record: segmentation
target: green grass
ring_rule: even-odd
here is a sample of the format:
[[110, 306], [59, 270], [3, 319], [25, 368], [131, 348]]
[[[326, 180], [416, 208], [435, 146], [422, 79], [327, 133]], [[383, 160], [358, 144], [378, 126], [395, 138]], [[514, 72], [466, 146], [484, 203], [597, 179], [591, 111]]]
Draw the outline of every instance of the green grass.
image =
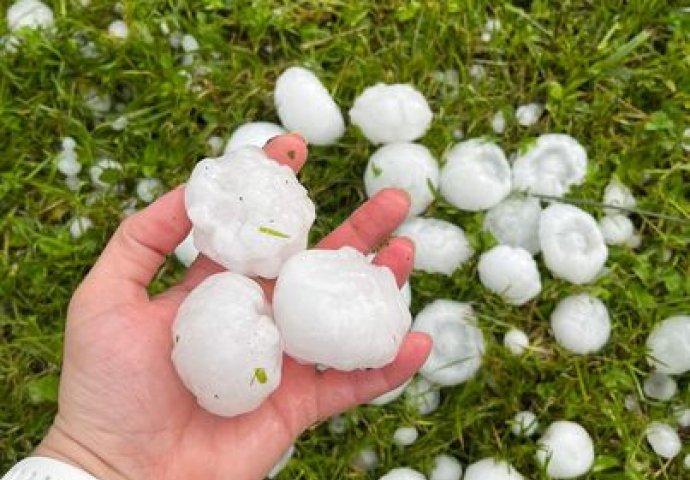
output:
[[[610, 274], [590, 287], [575, 287], [544, 274], [544, 289], [537, 302], [516, 309], [487, 293], [477, 281], [475, 260], [451, 277], [414, 275], [414, 312], [436, 297], [474, 301], [489, 345], [482, 373], [465, 385], [444, 390], [441, 409], [421, 418], [398, 402], [384, 408], [364, 407], [348, 413], [349, 430], [342, 436], [331, 436], [325, 426], [316, 426], [302, 436], [295, 457], [280, 478], [376, 478], [393, 466], [408, 465], [428, 472], [435, 454], [451, 453], [465, 464], [491, 454], [504, 457], [532, 479], [543, 478], [533, 460], [534, 443], [510, 436], [508, 422], [519, 409], [533, 409], [544, 425], [562, 417], [582, 423], [595, 438], [597, 458], [591, 479], [686, 479], [681, 458], [665, 463], [651, 452], [642, 435], [648, 420], [671, 420], [672, 405], [690, 405], [689, 376], [680, 377], [680, 394], [669, 404], [643, 401], [640, 414], [624, 410], [625, 395], [639, 395], [645, 373], [644, 342], [653, 325], [669, 315], [690, 311], [690, 156], [679, 147], [683, 130], [690, 125], [690, 13], [682, 11], [682, 2], [656, 0], [379, 2], [359, 0], [314, 2], [124, 1], [131, 37], [122, 44], [107, 38], [104, 28], [117, 17], [108, 2], [96, 2], [82, 10], [76, 1], [56, 0], [57, 31], [52, 35], [28, 34], [18, 54], [0, 56], [0, 441], [0, 469], [30, 452], [55, 414], [64, 315], [70, 295], [121, 218], [121, 203], [131, 196], [138, 177], [160, 177], [169, 188], [185, 180], [195, 162], [207, 155], [206, 139], [213, 134], [227, 137], [236, 125], [250, 119], [276, 120], [271, 95], [274, 80], [285, 67], [299, 63], [315, 70], [345, 110], [364, 87], [380, 81], [414, 83], [429, 99], [436, 117], [423, 142], [438, 156], [453, 143], [452, 132], [459, 127], [467, 137], [494, 136], [488, 122], [499, 108], [507, 114], [508, 129], [497, 141], [510, 153], [543, 132], [566, 132], [586, 145], [591, 161], [586, 184], [570, 193], [572, 198], [598, 201], [611, 174], [632, 187], [642, 209], [662, 213], [686, 222], [634, 215], [643, 239], [641, 249], [611, 248]], [[302, 178], [318, 206], [319, 219], [313, 233], [317, 239], [344, 219], [365, 197], [361, 179], [367, 158], [375, 149], [352, 127], [336, 147], [313, 148]], [[614, 323], [612, 342], [599, 355], [574, 358], [558, 348], [549, 332], [548, 317], [556, 301], [568, 293], [589, 291], [606, 301]], [[203, 48], [199, 61], [210, 69], [188, 89], [180, 73], [180, 53], [170, 48], [158, 25], [163, 18], [173, 29], [194, 34]], [[89, 200], [88, 166], [103, 154], [123, 162], [126, 191]], [[115, 101], [124, 103], [130, 126], [122, 133], [95, 119], [84, 105], [83, 93], [92, 86], [112, 94]], [[67, 190], [53, 162], [62, 135], [76, 138], [84, 183], [77, 193]], [[482, 215], [461, 213], [439, 201], [428, 213], [463, 225], [478, 251], [493, 241], [480, 231]], [[502, 336], [512, 324], [527, 330], [536, 348], [522, 359], [508, 356], [501, 345]], [[547, 103], [547, 114], [532, 128], [517, 127], [513, 114], [515, 105], [535, 100]], [[358, 449], [373, 445], [382, 460], [377, 470], [368, 476], [348, 466]], [[421, 439], [403, 451], [391, 444], [392, 431], [401, 423], [417, 425]], [[73, 214], [88, 215], [97, 226], [75, 242], [65, 226]], [[74, 34], [83, 32], [103, 51], [99, 59], [82, 59]], [[178, 279], [182, 268], [170, 259], [152, 288], [158, 290]], [[500, 18], [503, 28], [488, 44], [480, 40], [481, 28], [488, 17]], [[438, 81], [434, 71], [457, 68], [461, 84], [456, 89]], [[468, 73], [474, 61], [485, 65], [487, 79], [472, 83]], [[599, 217], [600, 208], [585, 207]]]

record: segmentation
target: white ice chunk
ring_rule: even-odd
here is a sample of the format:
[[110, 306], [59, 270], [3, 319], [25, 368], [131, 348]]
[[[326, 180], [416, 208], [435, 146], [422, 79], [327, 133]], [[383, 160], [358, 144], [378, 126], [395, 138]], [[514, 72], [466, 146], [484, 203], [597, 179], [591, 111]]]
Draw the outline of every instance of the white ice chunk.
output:
[[[619, 180], [612, 178], [605, 188], [603, 198], [603, 204], [615, 207], [620, 207], [626, 209], [631, 209], [636, 207], [636, 200], [631, 191], [630, 188], [620, 182]], [[627, 214], [627, 212], [614, 208], [604, 208], [605, 213], [608, 215]]]
[[536, 433], [539, 425], [537, 417], [532, 411], [520, 411], [514, 417], [511, 427], [511, 431], [514, 435], [518, 436], [531, 437]]
[[674, 409], [673, 414], [680, 428], [690, 428], [690, 408], [679, 407]]
[[66, 176], [65, 179], [65, 183], [67, 187], [70, 191], [76, 191], [79, 189], [80, 183], [80, 179], [76, 176]]
[[101, 94], [94, 88], [90, 88], [86, 93], [84, 97], [84, 104], [97, 116], [101, 116], [110, 111], [112, 104], [111, 96], [106, 93]]
[[197, 40], [192, 34], [186, 34], [182, 36], [180, 43], [182, 50], [186, 53], [190, 53], [197, 52], [200, 48], [199, 42]]
[[417, 440], [418, 436], [418, 430], [414, 427], [400, 427], [395, 430], [393, 437], [393, 441], [396, 445], [401, 446], [408, 446], [413, 444]]
[[482, 64], [474, 63], [470, 67], [468, 73], [470, 77], [473, 81], [478, 82], [485, 78], [487, 74], [486, 69]]
[[608, 311], [604, 303], [600, 300], [587, 294], [578, 294], [569, 296], [559, 301], [550, 318], [551, 328], [558, 344], [570, 352], [581, 355], [591, 354], [601, 350], [610, 338], [611, 324]]
[[263, 148], [268, 141], [274, 137], [287, 133], [285, 129], [278, 125], [270, 122], [262, 122], [253, 122], [245, 123], [237, 127], [226, 144], [224, 152], [227, 153], [245, 146], [254, 146]]
[[65, 149], [59, 153], [57, 157], [57, 169], [64, 175], [68, 177], [75, 177], [81, 170], [82, 166], [78, 160], [77, 154], [74, 149]]
[[404, 467], [402, 468], [396, 468], [391, 470], [386, 474], [379, 478], [379, 480], [426, 480], [426, 478], [423, 474], [413, 469]]
[[488, 457], [469, 465], [465, 472], [464, 480], [524, 480], [524, 477], [513, 467], [505, 461], [496, 459], [492, 457]]
[[420, 415], [426, 415], [431, 413], [439, 407], [441, 398], [439, 387], [430, 382], [422, 376], [416, 376], [409, 384], [405, 390], [405, 399], [410, 406], [417, 410]]
[[120, 20], [116, 20], [109, 24], [108, 29], [108, 34], [113, 37], [119, 39], [126, 39], [129, 34], [129, 30], [128, 25], [124, 21]]
[[429, 480], [460, 480], [462, 473], [462, 467], [459, 461], [455, 457], [448, 455], [442, 454], [435, 457], [433, 470], [430, 472]]
[[672, 427], [664, 423], [654, 421], [649, 424], [646, 429], [646, 438], [653, 451], [662, 458], [669, 459], [673, 458], [679, 454], [682, 448], [682, 444], [679, 436], [676, 430]]
[[539, 103], [530, 103], [528, 104], [520, 105], [516, 110], [515, 116], [516, 116], [518, 122], [521, 126], [528, 127], [533, 125], [537, 123], [544, 111], [544, 105]]
[[163, 191], [163, 184], [159, 179], [155, 178], [145, 178], [139, 180], [136, 187], [136, 192], [139, 199], [146, 203], [150, 203], [154, 201]]
[[519, 247], [513, 247], [506, 245], [498, 245], [483, 253], [479, 258], [478, 269], [480, 281], [487, 289], [500, 296], [508, 303], [512, 305], [523, 305], [537, 296], [541, 291], [541, 279], [536, 262], [528, 251]]
[[627, 216], [620, 214], [615, 214], [613, 215], [606, 215], [599, 220], [599, 227], [607, 245], [628, 245], [635, 234], [634, 226], [632, 222]]
[[539, 448], [536, 455], [538, 461], [542, 466], [548, 463], [547, 472], [550, 477], [556, 479], [568, 479], [578, 477], [588, 472], [594, 463], [594, 444], [588, 432], [580, 424], [570, 421], [555, 421], [548, 427], [538, 442]]
[[678, 375], [690, 370], [690, 314], [683, 314], [670, 317], [654, 327], [647, 340], [647, 348], [649, 352], [649, 363], [660, 372], [671, 375]]
[[72, 238], [76, 240], [82, 236], [89, 230], [93, 227], [93, 221], [89, 218], [84, 216], [80, 216], [72, 219], [69, 225], [70, 235], [71, 233]]
[[89, 170], [89, 174], [93, 185], [98, 188], [105, 189], [112, 187], [115, 182], [110, 181], [106, 181], [101, 177], [105, 174], [108, 175], [113, 174], [120, 175], [123, 169], [122, 164], [109, 158], [103, 157], [98, 160]]
[[128, 123], [128, 119], [126, 115], [122, 115], [118, 117], [111, 123], [111, 128], [115, 131], [122, 131], [127, 127]]
[[529, 347], [529, 339], [527, 335], [524, 331], [514, 328], [513, 328], [505, 334], [503, 342], [505, 347], [512, 355], [517, 356], [522, 355]]
[[25, 27], [30, 29], [49, 28], [53, 26], [54, 22], [54, 14], [50, 7], [38, 0], [19, 0], [11, 5], [7, 10], [6, 20], [8, 29], [13, 32]]
[[378, 456], [375, 450], [369, 447], [368, 447], [361, 450], [353, 461], [353, 466], [361, 470], [368, 471], [372, 471], [378, 466], [379, 460]]
[[666, 401], [670, 400], [676, 394], [678, 387], [675, 379], [665, 374], [658, 372], [653, 372], [646, 377], [643, 383], [643, 390], [646, 396], [655, 400]]
[[176, 257], [185, 267], [189, 267], [194, 261], [198, 257], [199, 252], [194, 245], [193, 237], [193, 233], [194, 232], [190, 231], [186, 238], [176, 247], [174, 253]]
[[505, 130], [506, 126], [506, 122], [504, 114], [502, 111], [497, 111], [493, 116], [491, 122], [491, 127], [494, 132], [499, 135], [503, 134]]
[[486, 21], [481, 33], [481, 38], [483, 42], [487, 42], [491, 41], [494, 33], [500, 31], [501, 27], [501, 23], [499, 19], [491, 18]]
[[534, 255], [540, 252], [539, 231], [539, 226], [542, 209], [539, 200], [535, 198], [518, 196], [506, 199], [488, 211], [484, 220], [484, 229], [490, 232], [499, 243], [523, 248]]

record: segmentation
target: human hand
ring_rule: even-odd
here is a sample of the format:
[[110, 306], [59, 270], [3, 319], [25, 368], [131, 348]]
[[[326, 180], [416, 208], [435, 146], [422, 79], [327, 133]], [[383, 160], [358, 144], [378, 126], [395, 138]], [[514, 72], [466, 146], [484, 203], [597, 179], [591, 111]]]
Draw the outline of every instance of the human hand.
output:
[[[57, 416], [49, 432], [34, 454], [54, 458], [77, 465], [101, 479], [261, 479], [300, 433], [314, 423], [369, 400], [401, 384], [423, 364], [432, 343], [425, 334], [409, 333], [395, 361], [383, 369], [348, 372], [335, 371], [317, 372], [313, 366], [302, 365], [285, 357], [281, 385], [257, 410], [232, 418], [217, 417], [201, 409], [179, 380], [170, 359], [172, 347], [171, 326], [179, 306], [189, 292], [206, 277], [223, 269], [202, 255], [191, 267], [179, 284], [151, 299], [146, 288], [167, 256], [192, 228], [185, 212], [183, 188], [169, 192], [147, 208], [123, 221], [89, 274], [76, 291], [69, 306], [65, 336], [65, 347]], [[384, 190], [360, 207], [348, 220], [320, 242], [319, 248], [337, 248], [348, 245], [366, 252], [385, 240], [407, 214], [409, 199], [402, 191]], [[390, 267], [401, 285], [412, 270], [414, 247], [407, 239], [394, 239], [379, 252], [374, 262]], [[298, 172], [307, 158], [306, 144], [296, 135], [276, 137], [265, 148], [268, 155]], [[273, 282], [261, 280], [267, 295], [271, 295]]]

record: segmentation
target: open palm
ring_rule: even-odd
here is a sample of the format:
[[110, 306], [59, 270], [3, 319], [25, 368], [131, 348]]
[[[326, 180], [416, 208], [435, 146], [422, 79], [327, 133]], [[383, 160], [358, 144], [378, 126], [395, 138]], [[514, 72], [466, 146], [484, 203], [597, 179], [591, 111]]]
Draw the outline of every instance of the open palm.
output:
[[[217, 417], [202, 410], [178, 378], [169, 359], [172, 346], [170, 329], [178, 307], [191, 289], [206, 277], [221, 270], [219, 266], [202, 256], [191, 267], [180, 284], [151, 299], [146, 288], [166, 257], [192, 228], [184, 210], [184, 191], [180, 187], [122, 223], [71, 301], [68, 316], [58, 412], [54, 424], [35, 454], [72, 462], [102, 479], [118, 478], [137, 479], [204, 478], [204, 479], [261, 479], [301, 432], [315, 422], [366, 401], [402, 383], [418, 369], [428, 354], [431, 340], [422, 334], [409, 334], [395, 361], [383, 369], [349, 372], [328, 371], [320, 373], [311, 366], [301, 365], [285, 357], [281, 386], [258, 410], [232, 418]], [[338, 248], [346, 244], [367, 252], [386, 239], [406, 215], [410, 201], [403, 192], [388, 189], [375, 196], [318, 245], [322, 248]], [[391, 267], [399, 283], [404, 282], [412, 267], [413, 247], [406, 239], [395, 239], [380, 251], [374, 262]], [[306, 159], [306, 146], [298, 136], [290, 135], [276, 138], [264, 148], [271, 157], [298, 171]], [[272, 292], [272, 282], [261, 281], [268, 296]]]

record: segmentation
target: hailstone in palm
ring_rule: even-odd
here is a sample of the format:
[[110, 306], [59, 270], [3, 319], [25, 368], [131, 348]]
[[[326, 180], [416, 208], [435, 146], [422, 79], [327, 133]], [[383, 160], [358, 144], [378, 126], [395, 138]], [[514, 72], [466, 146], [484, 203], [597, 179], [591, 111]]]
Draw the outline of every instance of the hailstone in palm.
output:
[[50, 7], [38, 0], [19, 0], [10, 6], [7, 10], [7, 27], [12, 32], [25, 28], [35, 29], [52, 27], [54, 23], [54, 14]]
[[260, 286], [252, 280], [233, 272], [223, 272], [208, 277], [189, 294], [180, 306], [172, 328], [173, 344], [172, 361], [183, 383], [196, 398], [201, 407], [214, 414], [227, 417], [246, 413], [258, 407], [280, 384], [283, 351], [280, 335], [271, 317], [271, 309]]
[[566, 479], [575, 478], [585, 474], [591, 469], [594, 462], [594, 444], [588, 432], [580, 424], [570, 421], [555, 421], [548, 427], [538, 442], [539, 449], [536, 455], [537, 460], [542, 466], [547, 465], [547, 474], [553, 479]]
[[185, 188], [185, 202], [188, 215], [193, 225], [195, 246], [208, 257], [232, 271], [246, 275], [275, 278], [285, 260], [306, 248], [309, 230], [315, 219], [315, 206], [291, 169], [272, 160], [260, 148], [251, 146], [232, 151], [217, 159], [205, 159], [197, 164]]
[[561, 300], [552, 313], [550, 318], [552, 330], [558, 344], [570, 352], [581, 355], [594, 353], [602, 349], [609, 339], [611, 330], [611, 324], [608, 311], [604, 303], [600, 300], [587, 294], [578, 294], [569, 296]]
[[419, 144], [401, 142], [388, 144], [381, 147], [371, 156], [365, 171], [364, 182], [367, 195], [371, 197], [381, 190], [387, 188], [397, 188], [405, 190], [410, 196], [411, 206], [408, 216], [415, 216], [424, 212], [434, 200], [434, 190], [438, 188], [439, 180], [439, 168], [436, 160], [427, 148]]
[[448, 455], [442, 454], [435, 457], [433, 470], [430, 472], [429, 480], [459, 480], [462, 475], [462, 467], [459, 461], [455, 457]]
[[492, 457], [488, 457], [469, 465], [465, 472], [464, 480], [524, 480], [524, 477], [511, 465], [505, 461], [496, 459]]
[[383, 476], [378, 479], [380, 480], [426, 480], [425, 476], [419, 472], [413, 469], [404, 467], [406, 468], [396, 468], [390, 471]]
[[344, 247], [338, 250], [306, 250], [294, 255], [286, 261], [281, 270], [275, 288], [273, 298], [274, 317], [284, 340], [286, 353], [302, 362], [318, 364], [330, 368], [348, 371], [357, 369], [382, 367], [393, 361], [410, 326], [411, 316], [391, 270], [387, 267], [371, 264], [363, 254], [349, 247]]
[[541, 290], [541, 280], [537, 265], [529, 252], [519, 247], [513, 247], [506, 245], [498, 245], [483, 253], [479, 258], [478, 269], [480, 281], [487, 289], [500, 296], [508, 303], [514, 305], [523, 305], [537, 296]]
[[261, 122], [253, 122], [245, 123], [236, 128], [230, 137], [225, 147], [224, 153], [228, 153], [239, 148], [246, 146], [255, 146], [260, 148], [264, 147], [267, 142], [273, 138], [287, 133], [285, 129], [275, 123], [259, 121]]
[[647, 340], [647, 346], [650, 364], [660, 372], [671, 375], [680, 375], [690, 370], [690, 314], [683, 314], [670, 317], [654, 327]]
[[682, 448], [682, 444], [677, 431], [672, 427], [664, 423], [654, 421], [649, 424], [646, 429], [646, 438], [655, 453], [661, 457], [667, 459], [673, 458], [679, 454]]
[[484, 230], [489, 231], [499, 243], [523, 248], [534, 255], [540, 252], [539, 226], [542, 209], [539, 199], [531, 197], [518, 197], [507, 198], [489, 210], [484, 219]]

